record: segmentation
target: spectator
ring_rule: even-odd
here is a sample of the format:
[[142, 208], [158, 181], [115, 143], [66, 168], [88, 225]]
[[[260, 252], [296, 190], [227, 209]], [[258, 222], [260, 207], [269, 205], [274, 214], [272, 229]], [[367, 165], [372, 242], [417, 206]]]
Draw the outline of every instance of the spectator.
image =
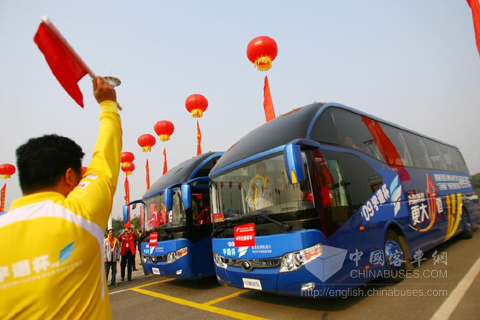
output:
[[125, 279], [125, 269], [127, 266], [127, 280], [131, 282], [131, 278], [133, 269], [135, 250], [135, 245], [134, 236], [131, 231], [131, 228], [125, 228], [122, 232], [119, 237], [121, 244], [121, 257], [122, 255], [121, 264], [121, 280], [124, 281]]
[[112, 271], [111, 281], [110, 285], [116, 285], [117, 261], [120, 260], [120, 243], [117, 238], [114, 237], [113, 229], [108, 229], [108, 236], [104, 242], [105, 261], [106, 280], [108, 283], [108, 278], [110, 267]]

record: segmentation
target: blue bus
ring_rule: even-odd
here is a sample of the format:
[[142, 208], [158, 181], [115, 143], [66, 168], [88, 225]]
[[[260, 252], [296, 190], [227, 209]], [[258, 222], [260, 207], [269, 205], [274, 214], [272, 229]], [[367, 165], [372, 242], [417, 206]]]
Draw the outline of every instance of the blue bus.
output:
[[208, 174], [223, 152], [209, 152], [185, 161], [177, 166], [171, 169], [154, 183], [141, 199], [125, 205], [124, 210], [135, 203], [143, 203], [143, 209], [141, 215], [142, 232], [141, 247], [141, 261], [145, 272], [160, 275], [184, 279], [198, 279], [214, 275], [211, 238], [212, 226], [210, 215], [209, 184]]
[[412, 261], [426, 260], [425, 252], [456, 235], [472, 236], [472, 225], [478, 222], [480, 214], [478, 201], [467, 166], [458, 148], [393, 124], [351, 108], [335, 103], [315, 103], [287, 113], [255, 129], [242, 138], [222, 156], [210, 173], [210, 185], [213, 227], [213, 253], [217, 278], [220, 284], [283, 294], [304, 296], [313, 290], [324, 290], [335, 293], [339, 287], [343, 289], [354, 288], [381, 276], [385, 282], [394, 283], [401, 281], [412, 267]]

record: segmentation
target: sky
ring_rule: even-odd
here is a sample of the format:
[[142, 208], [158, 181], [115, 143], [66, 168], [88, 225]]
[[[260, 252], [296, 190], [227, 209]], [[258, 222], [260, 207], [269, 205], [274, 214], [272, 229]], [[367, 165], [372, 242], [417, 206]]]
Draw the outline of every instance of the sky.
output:
[[[122, 105], [123, 149], [134, 153], [136, 169], [130, 177], [130, 200], [140, 199], [146, 190], [145, 163], [148, 158], [152, 184], [161, 176], [163, 167], [162, 151], [166, 146], [169, 169], [196, 155], [196, 122], [185, 109], [185, 99], [192, 93], [202, 93], [210, 103], [200, 122], [202, 137], [202, 151], [224, 151], [250, 131], [264, 123], [263, 100], [263, 78], [268, 75], [276, 115], [315, 102], [338, 102], [459, 147], [472, 174], [480, 172], [479, 124], [480, 120], [480, 57], [476, 47], [471, 11], [466, 1], [442, 0], [392, 0], [230, 1], [152, 1], [106, 1], [96, 0], [70, 1], [0, 0], [0, 163], [16, 164], [15, 149], [30, 138], [53, 133], [74, 139], [85, 151], [84, 166], [89, 164], [97, 135], [99, 108], [93, 97], [90, 78], [85, 77], [78, 83], [84, 96], [85, 109], [80, 108], [57, 82], [32, 39], [43, 15], [47, 15], [95, 74], [116, 76], [123, 82], [117, 89], [118, 102]], [[250, 40], [261, 35], [269, 36], [278, 43], [278, 55], [269, 72], [258, 72], [246, 57], [246, 49]], [[156, 136], [153, 127], [160, 119], [174, 122], [175, 130], [169, 142], [157, 142], [150, 153], [142, 153], [136, 139], [145, 132]], [[124, 200], [124, 173], [121, 171], [112, 213], [112, 217], [121, 217]], [[16, 172], [7, 182], [6, 207], [21, 194]]]

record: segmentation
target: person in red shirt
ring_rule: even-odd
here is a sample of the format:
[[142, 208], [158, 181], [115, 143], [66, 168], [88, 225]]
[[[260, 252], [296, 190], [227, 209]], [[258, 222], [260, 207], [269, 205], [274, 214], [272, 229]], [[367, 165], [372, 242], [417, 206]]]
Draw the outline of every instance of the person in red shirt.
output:
[[131, 282], [131, 278], [133, 269], [135, 253], [135, 237], [132, 232], [132, 228], [125, 228], [122, 232], [119, 237], [121, 244], [121, 253], [122, 258], [121, 263], [121, 280], [124, 281], [125, 279], [125, 267], [127, 267], [127, 280]]

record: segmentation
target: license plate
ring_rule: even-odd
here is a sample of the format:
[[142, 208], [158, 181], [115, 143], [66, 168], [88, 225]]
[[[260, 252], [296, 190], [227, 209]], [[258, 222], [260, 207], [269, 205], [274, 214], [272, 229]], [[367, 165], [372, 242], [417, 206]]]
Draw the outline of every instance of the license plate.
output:
[[262, 288], [260, 280], [256, 279], [254, 279], [242, 278], [244, 284], [244, 288], [252, 289], [257, 290], [262, 290]]
[[152, 268], [152, 270], [153, 274], [158, 275], [160, 275], [160, 269], [158, 268]]

